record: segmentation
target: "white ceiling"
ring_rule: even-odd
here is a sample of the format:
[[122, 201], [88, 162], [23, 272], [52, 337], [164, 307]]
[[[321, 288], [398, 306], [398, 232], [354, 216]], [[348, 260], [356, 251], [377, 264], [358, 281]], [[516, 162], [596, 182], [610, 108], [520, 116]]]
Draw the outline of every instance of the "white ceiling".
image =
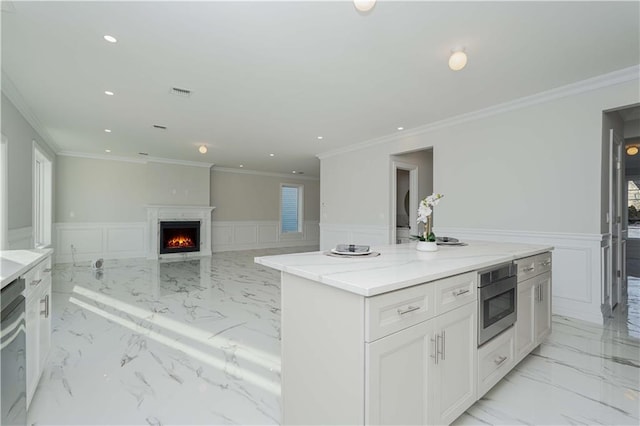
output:
[[[3, 91], [27, 104], [43, 137], [59, 150], [95, 154], [136, 157], [140, 151], [156, 157], [215, 163], [220, 166], [286, 173], [296, 170], [319, 176], [319, 163], [315, 154], [396, 133], [398, 125], [409, 129], [634, 65], [640, 64], [640, 2], [379, 2], [370, 14], [358, 14], [349, 0], [344, 2], [14, 2], [3, 7], [2, 18], [2, 53]], [[469, 57], [468, 67], [458, 73], [446, 67], [451, 48], [464, 45]], [[193, 90], [190, 99], [169, 95], [171, 86]], [[119, 38], [115, 45], [103, 41], [105, 33]], [[204, 156], [196, 151], [201, 143], [210, 148]], [[152, 124], [166, 125], [167, 131], [152, 129]], [[104, 96], [105, 89], [115, 92], [115, 97]]]

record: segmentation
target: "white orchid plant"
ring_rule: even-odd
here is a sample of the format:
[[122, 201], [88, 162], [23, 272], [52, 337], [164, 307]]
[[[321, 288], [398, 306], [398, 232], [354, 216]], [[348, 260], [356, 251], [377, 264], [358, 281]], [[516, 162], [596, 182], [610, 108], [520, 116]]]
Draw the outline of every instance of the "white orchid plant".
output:
[[434, 193], [419, 202], [417, 222], [425, 224], [424, 231], [421, 235], [415, 237], [421, 241], [427, 241], [436, 242], [436, 236], [432, 231], [431, 220], [431, 216], [433, 212], [433, 208], [439, 203], [440, 199], [444, 197], [444, 195], [438, 193]]

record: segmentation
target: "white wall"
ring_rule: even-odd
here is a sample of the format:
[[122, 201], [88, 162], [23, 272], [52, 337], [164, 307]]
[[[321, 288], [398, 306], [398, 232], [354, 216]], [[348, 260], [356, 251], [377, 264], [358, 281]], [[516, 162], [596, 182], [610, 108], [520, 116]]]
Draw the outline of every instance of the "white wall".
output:
[[[213, 250], [218, 251], [291, 246], [317, 246], [319, 242], [319, 196], [320, 186], [317, 178], [275, 174], [213, 167], [211, 174], [211, 204], [216, 207], [213, 216]], [[302, 235], [290, 236], [282, 236], [279, 231], [280, 207], [280, 187], [283, 183], [304, 185], [303, 231]]]
[[631, 138], [635, 138], [640, 137], [640, 119], [636, 119], [638, 120], [633, 120], [626, 122], [625, 121], [624, 130], [624, 138], [626, 139]]
[[33, 210], [33, 142], [35, 141], [45, 155], [51, 160], [54, 172], [57, 166], [55, 160], [55, 153], [44, 141], [34, 128], [30, 125], [10, 100], [2, 92], [1, 101], [1, 112], [2, 134], [7, 137], [8, 145], [7, 151], [8, 159], [8, 199], [7, 220], [9, 249], [28, 248], [33, 246], [32, 230]]
[[[397, 153], [433, 147], [434, 190], [446, 196], [438, 206], [436, 232], [463, 231], [488, 238], [497, 231], [515, 236], [521, 240], [560, 242], [564, 248], [554, 253], [554, 277], [565, 277], [554, 281], [554, 291], [563, 298], [554, 298], [555, 310], [592, 320], [600, 313], [600, 269], [592, 269], [592, 261], [600, 259], [601, 222], [603, 201], [602, 184], [602, 110], [638, 103], [638, 71], [634, 69], [635, 76], [619, 79], [607, 77], [562, 89], [434, 125], [355, 150], [321, 154], [321, 248], [326, 249], [325, 236], [342, 227], [354, 232], [361, 226], [369, 244], [388, 243], [388, 208], [390, 201], [389, 157]], [[579, 300], [570, 298], [576, 287], [588, 288], [588, 295]], [[587, 282], [567, 281], [576, 266]]]

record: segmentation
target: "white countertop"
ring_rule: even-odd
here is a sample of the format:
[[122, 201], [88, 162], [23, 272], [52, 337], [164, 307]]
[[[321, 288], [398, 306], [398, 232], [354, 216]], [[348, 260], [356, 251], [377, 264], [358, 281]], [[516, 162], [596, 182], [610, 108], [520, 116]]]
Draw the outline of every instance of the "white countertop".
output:
[[53, 249], [32, 249], [28, 250], [12, 250], [0, 251], [0, 290], [8, 284], [15, 279], [26, 272], [53, 252]]
[[439, 246], [438, 252], [420, 252], [415, 249], [416, 243], [372, 247], [372, 250], [381, 253], [378, 257], [349, 257], [339, 258], [325, 255], [323, 251], [261, 257], [253, 259], [256, 263], [344, 290], [364, 296], [372, 296], [439, 279], [491, 266], [500, 263], [553, 250], [553, 246], [527, 244], [505, 243], [478, 241], [468, 241], [468, 246]]

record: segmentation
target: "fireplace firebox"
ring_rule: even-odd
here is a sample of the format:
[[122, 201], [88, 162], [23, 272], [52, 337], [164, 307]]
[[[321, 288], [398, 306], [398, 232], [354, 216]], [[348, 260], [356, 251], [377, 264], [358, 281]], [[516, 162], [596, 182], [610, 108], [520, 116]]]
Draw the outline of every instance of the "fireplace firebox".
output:
[[200, 221], [161, 221], [159, 229], [160, 233], [160, 254], [192, 252], [200, 251]]

